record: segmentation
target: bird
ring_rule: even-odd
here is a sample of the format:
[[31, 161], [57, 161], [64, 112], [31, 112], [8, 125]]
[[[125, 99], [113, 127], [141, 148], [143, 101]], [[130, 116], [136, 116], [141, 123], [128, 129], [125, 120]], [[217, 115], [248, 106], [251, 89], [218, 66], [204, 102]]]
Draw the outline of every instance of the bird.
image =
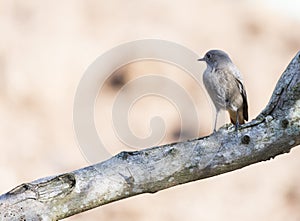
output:
[[240, 125], [245, 123], [245, 121], [248, 121], [248, 107], [247, 96], [246, 92], [240, 72], [236, 66], [232, 61], [227, 53], [221, 50], [210, 50], [205, 54], [203, 58], [198, 59], [198, 61], [205, 61], [207, 66], [203, 74], [203, 82], [206, 89], [215, 107], [216, 111], [215, 119], [214, 124], [214, 132], [216, 132], [217, 121], [218, 115], [221, 110], [225, 110], [229, 112], [230, 119], [231, 123], [235, 125], [235, 130], [237, 131]]

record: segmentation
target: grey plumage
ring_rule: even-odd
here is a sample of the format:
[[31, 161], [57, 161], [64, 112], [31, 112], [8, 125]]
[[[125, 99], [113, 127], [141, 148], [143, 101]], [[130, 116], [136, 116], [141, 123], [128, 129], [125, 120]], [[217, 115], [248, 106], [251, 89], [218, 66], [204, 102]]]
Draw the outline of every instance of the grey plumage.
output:
[[228, 111], [230, 116], [231, 122], [238, 128], [239, 124], [243, 124], [248, 118], [248, 110], [247, 97], [245, 89], [242, 82], [242, 78], [240, 73], [237, 67], [233, 63], [229, 57], [226, 53], [220, 50], [211, 50], [206, 53], [204, 57], [197, 60], [202, 61], [206, 61], [207, 67], [203, 74], [203, 80], [205, 87], [213, 102], [216, 109], [216, 117], [214, 125], [214, 131], [216, 131], [216, 127], [218, 115], [219, 111], [223, 109]]

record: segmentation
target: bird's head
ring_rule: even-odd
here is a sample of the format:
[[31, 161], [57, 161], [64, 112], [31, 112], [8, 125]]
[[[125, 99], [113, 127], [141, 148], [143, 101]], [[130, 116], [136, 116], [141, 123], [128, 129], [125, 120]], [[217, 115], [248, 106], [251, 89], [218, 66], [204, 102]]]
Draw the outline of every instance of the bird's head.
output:
[[211, 68], [215, 68], [219, 66], [224, 65], [229, 62], [231, 63], [231, 59], [229, 58], [228, 54], [223, 51], [219, 50], [211, 50], [207, 52], [203, 58], [198, 59], [198, 61], [205, 61], [207, 65], [211, 67]]

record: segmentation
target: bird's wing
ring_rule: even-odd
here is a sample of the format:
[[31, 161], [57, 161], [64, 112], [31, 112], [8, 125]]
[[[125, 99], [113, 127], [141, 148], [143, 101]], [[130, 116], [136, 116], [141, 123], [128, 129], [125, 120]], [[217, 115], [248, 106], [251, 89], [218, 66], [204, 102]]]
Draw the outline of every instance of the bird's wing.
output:
[[237, 67], [232, 63], [229, 65], [229, 67], [233, 76], [236, 78], [242, 83], [243, 81], [241, 74]]
[[240, 92], [242, 96], [243, 100], [243, 115], [244, 119], [248, 121], [248, 106], [246, 90], [245, 89], [242, 82], [243, 82], [242, 77], [237, 67], [232, 63], [231, 64], [231, 72], [233, 76], [234, 76]]
[[247, 96], [246, 91], [241, 81], [237, 78], [236, 77], [236, 82], [239, 88], [239, 90], [242, 96], [243, 100], [243, 115], [245, 120], [248, 121], [248, 107]]

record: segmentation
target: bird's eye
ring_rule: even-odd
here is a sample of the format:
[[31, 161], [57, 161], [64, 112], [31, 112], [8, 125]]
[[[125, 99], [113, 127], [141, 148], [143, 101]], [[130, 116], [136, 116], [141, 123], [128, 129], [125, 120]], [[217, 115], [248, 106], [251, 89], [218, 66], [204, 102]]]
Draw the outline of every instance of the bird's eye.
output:
[[209, 59], [212, 57], [210, 56], [212, 55], [208, 54], [205, 56]]

